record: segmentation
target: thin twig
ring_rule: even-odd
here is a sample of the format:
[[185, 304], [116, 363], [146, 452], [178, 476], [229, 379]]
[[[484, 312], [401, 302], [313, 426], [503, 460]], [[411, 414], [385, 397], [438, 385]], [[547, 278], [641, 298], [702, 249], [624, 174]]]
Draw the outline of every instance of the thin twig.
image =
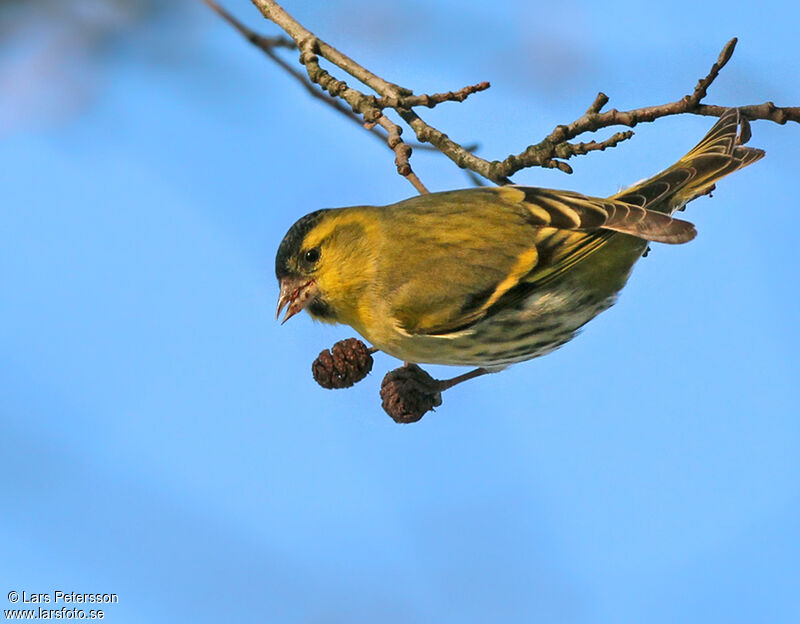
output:
[[376, 99], [376, 104], [382, 108], [411, 108], [417, 106], [423, 106], [431, 108], [445, 102], [462, 102], [470, 95], [487, 89], [491, 86], [489, 82], [486, 81], [473, 85], [466, 86], [456, 91], [451, 91], [443, 93], [404, 96], [399, 98], [390, 98], [384, 97]]
[[[283, 37], [266, 37], [250, 29], [214, 0], [202, 0], [206, 4], [244, 37], [248, 41], [257, 47], [274, 62], [296, 80], [311, 96], [324, 102], [349, 119], [359, 125], [363, 125], [362, 119], [337, 99], [315, 88], [313, 84], [308, 81], [306, 75], [290, 65], [274, 52], [274, 48], [279, 47], [298, 48], [293, 40]], [[387, 138], [379, 132], [375, 132], [381, 141], [385, 142]]]
[[294, 40], [301, 52], [305, 53], [309, 52], [318, 54], [378, 93], [385, 96], [393, 96], [412, 95], [408, 91], [381, 78], [360, 65], [343, 53], [318, 38], [290, 15], [274, 0], [251, 0], [260, 11], [262, 15], [280, 27]]
[[[338, 113], [367, 130], [376, 138], [384, 144], [388, 144], [390, 138], [378, 129], [375, 123], [365, 124], [361, 116], [355, 113], [338, 99], [315, 87], [313, 83], [308, 81], [307, 76], [290, 65], [275, 52], [275, 48], [298, 49], [294, 41], [284, 36], [270, 37], [264, 36], [249, 28], [214, 0], [202, 0], [207, 5], [245, 38], [249, 42], [258, 48], [305, 89], [308, 94], [330, 106]], [[444, 94], [437, 94], [431, 97], [441, 98], [443, 102], [448, 95], [451, 101], [462, 101], [468, 94], [484, 89], [483, 85], [473, 85], [454, 93]], [[424, 187], [412, 170], [410, 175], [405, 175], [417, 190]], [[421, 150], [438, 151], [435, 147], [427, 144], [413, 143], [410, 147]]]
[[420, 194], [425, 194], [429, 192], [413, 171], [410, 165], [409, 159], [413, 149], [401, 139], [402, 128], [383, 115], [376, 121], [380, 125], [387, 131], [387, 142], [390, 148], [393, 149], [396, 155], [395, 162], [398, 173], [410, 181]]
[[[520, 154], [511, 156], [500, 162], [493, 163], [490, 179], [496, 176], [506, 178], [524, 168], [532, 166], [550, 166], [554, 157], [565, 157], [559, 154], [559, 146], [581, 134], [616, 125], [632, 127], [643, 122], [650, 122], [662, 117], [685, 113], [719, 116], [731, 107], [703, 105], [699, 103], [732, 55], [737, 41], [734, 37], [725, 45], [717, 60], [706, 75], [700, 79], [692, 94], [670, 103], [625, 111], [611, 110], [603, 113], [599, 112], [608, 101], [608, 97], [601, 92], [584, 115], [567, 125], [557, 126], [542, 142], [530, 146]], [[777, 108], [770, 102], [756, 106], [738, 107], [743, 116], [750, 119], [766, 119], [782, 123], [789, 120], [800, 122], [800, 108]], [[613, 143], [615, 145], [630, 136], [626, 136]], [[566, 158], [582, 152], [570, 152]], [[625, 134], [620, 132], [609, 140]]]

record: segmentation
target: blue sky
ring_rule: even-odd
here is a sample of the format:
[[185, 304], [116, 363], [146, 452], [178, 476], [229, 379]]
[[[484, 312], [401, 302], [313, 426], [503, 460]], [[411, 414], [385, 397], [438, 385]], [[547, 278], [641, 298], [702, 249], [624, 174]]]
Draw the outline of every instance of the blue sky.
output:
[[[170, 22], [78, 66], [82, 92], [76, 100], [56, 89], [29, 96], [36, 112], [0, 125], [0, 276], [0, 525], [2, 590], [116, 592], [121, 602], [106, 609], [109, 622], [557, 622], [561, 623], [794, 622], [800, 609], [800, 363], [798, 275], [793, 226], [800, 190], [797, 149], [800, 127], [755, 122], [751, 144], [766, 149], [767, 158], [720, 183], [713, 198], [700, 198], [686, 212], [700, 234], [689, 246], [658, 246], [637, 268], [619, 302], [559, 352], [446, 392], [443, 406], [413, 426], [397, 426], [380, 409], [379, 380], [397, 362], [378, 354], [372, 375], [350, 391], [324, 391], [309, 376], [312, 358], [351, 330], [314, 324], [303, 314], [282, 327], [275, 322], [274, 253], [286, 229], [302, 214], [321, 207], [398, 201], [414, 192], [395, 172], [392, 155], [364, 132], [313, 101], [209, 12], [188, 8], [189, 29]], [[420, 92], [449, 90], [486, 79], [494, 86], [467, 101], [420, 113], [458, 141], [480, 141], [482, 157], [504, 157], [581, 114], [601, 89], [618, 109], [670, 101], [690, 91], [731, 36], [741, 38], [736, 53], [709, 94], [710, 103], [800, 105], [797, 7], [787, 2], [746, 11], [728, 3], [672, 2], [668, 11], [640, 3], [567, 3], [562, 9], [522, 2], [442, 2], [377, 6], [355, 2], [284, 5], [310, 28], [383, 76]], [[539, 170], [519, 174], [517, 182], [607, 195], [672, 163], [701, 137], [714, 120], [686, 116], [637, 127], [635, 139], [614, 150], [574, 161], [575, 175]], [[415, 153], [414, 168], [432, 191], [466, 187], [468, 178], [442, 158]], [[248, 2], [230, 3], [238, 16], [270, 33]]]

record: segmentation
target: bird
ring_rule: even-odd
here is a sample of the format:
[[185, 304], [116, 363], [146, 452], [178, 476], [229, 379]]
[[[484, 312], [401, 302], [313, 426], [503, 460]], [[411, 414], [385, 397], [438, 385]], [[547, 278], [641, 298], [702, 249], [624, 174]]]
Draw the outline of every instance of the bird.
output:
[[276, 251], [276, 274], [280, 289], [276, 319], [286, 307], [283, 323], [304, 309], [317, 321], [349, 325], [374, 347], [408, 363], [474, 366], [480, 375], [550, 353], [570, 341], [585, 324], [614, 304], [638, 259], [645, 255], [650, 243], [683, 244], [696, 237], [695, 225], [672, 215], [694, 199], [711, 192], [719, 179], [763, 158], [765, 151], [743, 145], [750, 137], [749, 124], [736, 108], [727, 110], [695, 147], [668, 169], [604, 199], [570, 191], [511, 185], [473, 188], [424, 194], [386, 206], [360, 206], [315, 210], [292, 224]]

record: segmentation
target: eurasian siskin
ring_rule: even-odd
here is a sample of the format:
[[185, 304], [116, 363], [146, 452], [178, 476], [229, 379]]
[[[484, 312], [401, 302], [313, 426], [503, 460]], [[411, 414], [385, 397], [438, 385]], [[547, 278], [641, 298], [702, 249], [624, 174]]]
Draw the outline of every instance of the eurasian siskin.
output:
[[276, 274], [280, 284], [278, 312], [287, 307], [284, 321], [306, 308], [315, 320], [349, 325], [376, 347], [407, 362], [473, 366], [497, 368], [549, 353], [571, 339], [579, 328], [612, 304], [650, 241], [684, 244], [697, 234], [691, 223], [670, 216], [692, 199], [712, 191], [715, 181], [761, 158], [764, 151], [739, 145], [746, 123], [735, 109], [725, 113], [697, 146], [667, 170], [605, 199], [565, 191], [516, 186], [471, 189], [422, 195], [384, 207], [364, 206], [319, 210], [301, 218], [288, 231], [277, 251]]

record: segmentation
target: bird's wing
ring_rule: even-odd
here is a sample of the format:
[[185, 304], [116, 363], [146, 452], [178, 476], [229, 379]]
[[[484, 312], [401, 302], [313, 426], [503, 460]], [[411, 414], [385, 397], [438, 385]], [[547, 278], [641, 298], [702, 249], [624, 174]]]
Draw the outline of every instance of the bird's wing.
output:
[[[530, 246], [519, 252], [514, 262], [503, 263], [504, 273], [482, 271], [483, 267], [462, 261], [459, 274], [454, 268], [440, 265], [440, 270], [409, 282], [405, 295], [394, 299], [393, 313], [398, 328], [410, 334], [448, 337], [469, 329], [476, 322], [544, 287], [582, 260], [602, 247], [614, 236], [613, 232], [592, 234], [547, 227], [539, 227]], [[458, 275], [467, 276], [467, 281], [458, 280]]]
[[[531, 293], [561, 275], [582, 260], [604, 248], [611, 251], [594, 257], [591, 270], [587, 272], [593, 282], [628, 275], [624, 264], [641, 251], [643, 245], [614, 236], [617, 231], [643, 240], [675, 244], [687, 242], [697, 235], [692, 223], [670, 217], [671, 213], [693, 199], [712, 190], [717, 180], [762, 158], [763, 150], [743, 146], [750, 136], [748, 123], [735, 108], [723, 114], [698, 145], [671, 167], [609, 198], [589, 197], [576, 193], [521, 186], [475, 189], [447, 194], [453, 206], [463, 208], [449, 215], [453, 228], [460, 228], [470, 248], [458, 261], [467, 276], [477, 266], [472, 278], [452, 279], [460, 273], [444, 259], [439, 281], [435, 276], [426, 279], [428, 290], [434, 290], [438, 283], [443, 294], [435, 305], [424, 308], [425, 297], [401, 325], [417, 333], [446, 336], [462, 330], [489, 314], [508, 305], [515, 305]], [[527, 227], [521, 226], [508, 215], [521, 216]], [[489, 233], [487, 241], [474, 236], [476, 231]], [[419, 198], [420, 205], [440, 200]], [[616, 262], [612, 271], [604, 265], [608, 261]], [[498, 231], [505, 237], [497, 240]]]
[[528, 292], [565, 271], [604, 245], [617, 231], [637, 234], [639, 238], [672, 242], [688, 240], [695, 231], [690, 224], [659, 214], [653, 220], [647, 211], [623, 203], [591, 198], [572, 193], [520, 187], [501, 188], [451, 192], [448, 197], [422, 196], [404, 204], [392, 227], [393, 237], [406, 241], [404, 245], [390, 245], [398, 257], [387, 261], [387, 265], [397, 268], [385, 280], [391, 315], [398, 330], [411, 334], [448, 336], [466, 329], [524, 289]]
[[696, 236], [696, 230], [690, 222], [674, 218], [664, 213], [652, 211], [640, 205], [611, 198], [606, 199], [586, 196], [578, 193], [529, 187], [503, 187], [496, 190], [508, 201], [516, 201], [522, 207], [529, 211], [532, 224], [570, 230], [587, 231], [607, 230], [625, 233], [645, 240], [673, 244], [687, 243]]

